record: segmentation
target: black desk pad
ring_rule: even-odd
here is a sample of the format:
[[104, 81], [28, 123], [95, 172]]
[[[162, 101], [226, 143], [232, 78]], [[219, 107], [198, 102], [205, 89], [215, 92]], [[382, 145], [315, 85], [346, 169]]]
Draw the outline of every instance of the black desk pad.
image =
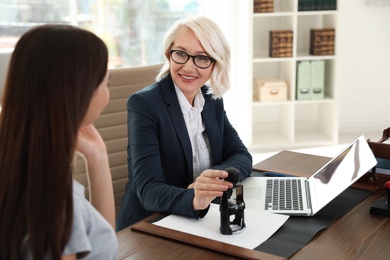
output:
[[320, 231], [328, 227], [337, 219], [352, 209], [373, 192], [354, 188], [348, 188], [314, 216], [310, 217], [290, 217], [283, 226], [266, 241], [254, 249], [257, 250], [268, 253], [288, 258], [290, 257], [302, 248]]

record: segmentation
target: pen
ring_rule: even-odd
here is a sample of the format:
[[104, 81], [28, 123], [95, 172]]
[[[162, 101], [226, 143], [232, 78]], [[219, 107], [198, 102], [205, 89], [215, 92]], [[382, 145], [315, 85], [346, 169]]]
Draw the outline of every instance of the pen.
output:
[[277, 173], [273, 172], [263, 172], [264, 175], [270, 177], [290, 177], [290, 175]]

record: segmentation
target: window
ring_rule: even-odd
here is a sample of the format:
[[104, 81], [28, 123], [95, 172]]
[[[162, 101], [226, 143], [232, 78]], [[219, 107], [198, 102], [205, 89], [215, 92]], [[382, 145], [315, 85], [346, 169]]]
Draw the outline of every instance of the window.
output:
[[29, 29], [34, 26], [45, 23], [61, 23], [75, 25], [92, 31], [105, 41], [110, 53], [109, 68], [116, 68], [136, 66], [160, 63], [164, 61], [162, 50], [162, 44], [165, 33], [175, 20], [186, 16], [198, 14], [207, 16], [215, 21], [221, 28], [230, 43], [232, 51], [232, 68], [231, 73], [232, 87], [224, 97], [226, 109], [229, 115], [230, 122], [234, 124], [236, 120], [243, 117], [242, 104], [238, 102], [242, 85], [237, 75], [246, 75], [247, 63], [237, 63], [237, 57], [245, 57], [246, 48], [238, 50], [237, 39], [238, 32], [246, 30], [239, 30], [240, 26], [237, 16], [244, 17], [248, 14], [246, 9], [241, 8], [243, 1], [229, 0], [0, 0], [0, 98], [2, 94], [2, 89], [11, 52], [20, 36]]
[[7, 0], [0, 3], [0, 52], [11, 51], [22, 34], [33, 26], [45, 23], [58, 23], [71, 24], [92, 31], [104, 40], [109, 50], [110, 55], [109, 68], [116, 68], [151, 64], [163, 62], [162, 45], [163, 38], [167, 30], [175, 20], [185, 16], [197, 14], [200, 12], [203, 0], [88, 0]]

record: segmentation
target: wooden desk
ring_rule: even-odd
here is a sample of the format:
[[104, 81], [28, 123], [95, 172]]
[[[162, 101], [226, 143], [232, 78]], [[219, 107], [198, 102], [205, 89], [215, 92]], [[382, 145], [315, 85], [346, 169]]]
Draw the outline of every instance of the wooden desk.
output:
[[388, 259], [389, 255], [390, 229], [390, 222], [389, 218], [369, 214], [370, 207], [380, 198], [385, 196], [385, 191], [381, 189], [368, 197], [352, 210], [339, 219], [329, 227], [315, 236], [308, 244], [295, 254], [291, 259], [311, 259], [315, 255], [317, 259]]
[[[369, 212], [370, 208], [377, 200], [386, 195], [383, 188], [371, 195], [352, 210], [333, 223], [330, 227], [320, 232], [303, 248], [290, 258], [293, 259], [313, 259], [314, 255], [316, 259], [389, 259], [390, 227], [390, 219], [385, 217], [370, 215]], [[117, 233], [119, 244], [119, 259], [156, 259], [157, 255], [159, 259], [238, 259], [235, 257], [206, 249], [187, 244], [142, 233], [133, 231], [129, 227]]]

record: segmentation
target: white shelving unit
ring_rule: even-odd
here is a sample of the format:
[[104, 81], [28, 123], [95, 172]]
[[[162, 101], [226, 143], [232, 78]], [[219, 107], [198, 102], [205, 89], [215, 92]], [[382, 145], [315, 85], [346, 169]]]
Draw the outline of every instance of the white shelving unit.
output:
[[[240, 52], [238, 59], [240, 66], [238, 74], [241, 87], [243, 105], [240, 113], [248, 115], [243, 117], [238, 123], [238, 130], [250, 149], [262, 151], [279, 149], [292, 149], [304, 147], [338, 144], [338, 94], [335, 74], [336, 68], [336, 55], [326, 56], [314, 56], [309, 54], [310, 44], [310, 29], [329, 28], [334, 28], [336, 32], [335, 52], [337, 55], [337, 11], [298, 11], [298, 0], [274, 0], [274, 13], [253, 13], [253, 0], [240, 1], [238, 13], [239, 20], [238, 43]], [[297, 62], [305, 60], [325, 60], [325, 78], [324, 99], [318, 100], [296, 100], [296, 74]], [[253, 82], [254, 78], [277, 78], [285, 80], [288, 86], [288, 97], [286, 102], [261, 102], [253, 100]], [[281, 58], [275, 58], [269, 57], [269, 30], [293, 30], [293, 57]]]

